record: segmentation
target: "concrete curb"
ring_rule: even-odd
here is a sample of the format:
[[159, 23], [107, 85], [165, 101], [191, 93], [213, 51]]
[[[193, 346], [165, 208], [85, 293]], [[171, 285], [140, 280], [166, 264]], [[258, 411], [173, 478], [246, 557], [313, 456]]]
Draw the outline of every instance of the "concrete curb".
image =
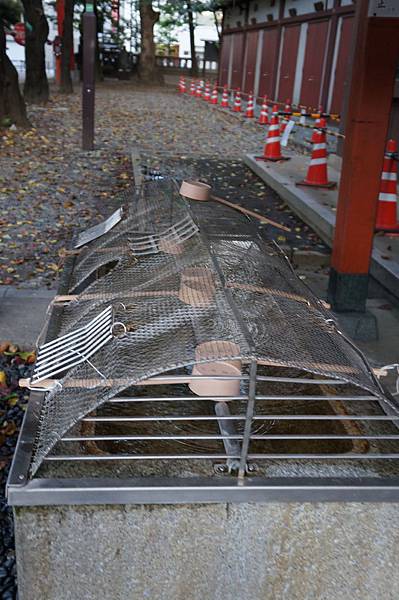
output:
[[18, 298], [23, 299], [52, 299], [56, 294], [56, 290], [45, 288], [17, 288], [13, 286], [3, 285], [0, 288], [0, 299]]
[[[257, 161], [253, 155], [244, 155], [244, 163], [254, 172], [284, 200], [291, 209], [315, 231], [328, 246], [332, 247], [335, 223], [335, 215], [332, 209], [334, 203], [330, 200], [325, 202], [331, 206], [322, 205], [321, 200], [329, 195], [331, 199], [337, 197], [337, 191], [327, 191], [316, 189], [302, 188], [295, 185], [295, 181], [300, 180], [307, 167], [303, 165], [303, 157], [287, 152], [286, 155], [291, 157], [291, 161], [282, 165], [278, 163], [268, 163]], [[386, 251], [383, 245], [383, 240], [376, 237], [372, 257], [370, 273], [375, 279], [399, 299], [399, 264], [390, 258], [386, 258]], [[340, 174], [336, 169], [329, 167], [330, 178], [335, 181], [339, 181]], [[289, 170], [283, 167], [287, 164], [291, 164]], [[293, 177], [293, 172], [297, 170], [297, 177]]]

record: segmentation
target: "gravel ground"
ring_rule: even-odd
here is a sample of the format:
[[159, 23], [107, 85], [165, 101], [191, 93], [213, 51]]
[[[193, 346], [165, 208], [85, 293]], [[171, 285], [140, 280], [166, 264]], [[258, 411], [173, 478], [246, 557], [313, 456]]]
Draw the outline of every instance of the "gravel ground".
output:
[[12, 510], [7, 504], [5, 498], [5, 486], [12, 458], [28, 397], [27, 391], [18, 387], [18, 381], [20, 377], [29, 377], [34, 355], [27, 353], [18, 352], [18, 348], [13, 345], [9, 346], [3, 343], [0, 349], [0, 596], [2, 600], [13, 600], [16, 596], [15, 578], [16, 572]]
[[[212, 164], [206, 175], [212, 179], [221, 175], [215, 169], [216, 161], [235, 162], [232, 169], [226, 168], [227, 180], [223, 187], [231, 186], [229, 197], [251, 203], [256, 199], [259, 203], [258, 210], [263, 210], [272, 218], [287, 210], [275, 195], [242, 166], [239, 160], [243, 152], [261, 152], [265, 137], [265, 129], [245, 119], [237, 119], [234, 114], [216, 109], [199, 100], [180, 96], [171, 88], [152, 89], [134, 87], [130, 82], [111, 82], [100, 85], [96, 93], [96, 150], [88, 154], [80, 150], [81, 124], [80, 97], [77, 93], [67, 98], [54, 94], [47, 107], [30, 107], [29, 114], [33, 126], [32, 130], [3, 130], [0, 134], [3, 143], [0, 158], [0, 201], [2, 205], [0, 220], [0, 285], [15, 285], [21, 287], [55, 287], [61, 265], [59, 253], [68, 243], [73, 231], [93, 224], [112, 209], [119, 192], [129, 185], [131, 178], [129, 151], [135, 147], [151, 153], [163, 152], [171, 156], [211, 160]], [[253, 185], [252, 199], [236, 195], [232, 190], [235, 185], [241, 193], [249, 180]]]

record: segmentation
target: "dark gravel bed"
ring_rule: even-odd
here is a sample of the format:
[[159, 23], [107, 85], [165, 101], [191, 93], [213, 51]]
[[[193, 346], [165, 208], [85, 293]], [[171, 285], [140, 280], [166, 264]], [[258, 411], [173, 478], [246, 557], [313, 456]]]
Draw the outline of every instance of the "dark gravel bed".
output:
[[0, 599], [5, 600], [13, 600], [17, 598], [16, 581], [16, 568], [14, 544], [14, 535], [12, 510], [7, 504], [5, 497], [5, 487], [14, 450], [26, 407], [28, 398], [27, 390], [23, 390], [17, 386], [20, 377], [29, 377], [32, 367], [30, 363], [34, 360], [34, 356], [27, 353], [19, 353], [16, 347], [7, 348], [7, 344], [2, 344], [3, 350], [0, 354]]

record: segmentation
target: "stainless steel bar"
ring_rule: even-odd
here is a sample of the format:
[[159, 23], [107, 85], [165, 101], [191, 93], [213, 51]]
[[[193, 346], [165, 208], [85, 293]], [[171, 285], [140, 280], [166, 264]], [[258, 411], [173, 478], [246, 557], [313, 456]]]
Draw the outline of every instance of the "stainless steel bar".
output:
[[220, 419], [225, 420], [245, 420], [245, 415], [241, 415], [237, 416], [233, 415], [229, 416], [204, 416], [152, 416], [126, 417], [128, 416], [103, 417], [99, 416], [82, 418], [82, 421], [87, 422], [131, 422], [174, 421], [216, 421]]
[[240, 463], [238, 473], [238, 481], [242, 481], [246, 473], [247, 459], [251, 434], [252, 422], [254, 413], [255, 403], [256, 386], [257, 364], [255, 360], [251, 361], [249, 377], [250, 377], [248, 393], [248, 399], [246, 415], [242, 445], [241, 450]]
[[[126, 435], [122, 434], [118, 435], [100, 435], [78, 436], [68, 436], [61, 438], [61, 442], [75, 442], [98, 441], [130, 441], [153, 440], [241, 440], [243, 436], [241, 434], [233, 433], [222, 433], [220, 434], [202, 434], [182, 435], [184, 434], [176, 435]], [[240, 455], [240, 447], [238, 453]]]
[[111, 404], [120, 403], [150, 402], [175, 401], [203, 401], [203, 400], [220, 402], [236, 400], [246, 400], [247, 396], [243, 395], [244, 396], [179, 396], [169, 396], [161, 397], [163, 396], [153, 397], [114, 397], [107, 402]]
[[307, 395], [301, 396], [277, 396], [261, 395], [257, 395], [255, 400], [282, 401], [374, 401], [378, 402], [380, 400], [373, 396], [310, 396], [312, 395], [306, 396]]
[[[221, 397], [211, 396], [182, 396], [134, 397], [116, 397], [109, 400], [108, 403], [141, 402], [181, 401], [193, 401], [206, 400], [210, 401], [223, 402], [235, 400], [246, 400], [249, 398], [245, 395], [239, 396], [225, 396]], [[259, 400], [282, 401], [288, 400], [299, 401], [306, 401], [331, 401], [335, 400], [346, 401], [379, 401], [379, 399], [372, 396], [278, 396], [256, 395], [254, 399]]]
[[356, 440], [360, 439], [367, 440], [399, 440], [399, 435], [395, 434], [382, 434], [360, 435], [341, 434], [343, 435], [335, 434], [278, 434], [264, 435], [256, 434], [251, 436], [251, 439], [258, 440], [347, 440]]
[[359, 420], [372, 421], [390, 421], [399, 420], [399, 416], [375, 415], [305, 415], [271, 415], [255, 415], [253, 420], [322, 420], [339, 421], [344, 420], [355, 421]]
[[244, 374], [240, 375], [207, 375], [209, 376], [201, 375], [175, 375], [171, 374], [171, 375], [154, 376], [144, 380], [137, 382], [136, 386], [137, 385], [153, 383], [161, 383], [165, 382], [170, 383], [185, 383], [187, 379], [188, 381], [196, 380], [210, 380], [208, 379], [217, 380], [248, 380], [249, 376]]
[[[43, 460], [52, 462], [69, 461], [77, 462], [80, 461], [102, 461], [109, 460], [113, 461], [130, 460], [214, 460], [239, 459], [241, 457], [222, 454], [215, 454], [167, 455], [155, 455], [123, 454], [119, 455], [115, 454], [110, 455], [48, 455]], [[374, 454], [353, 454], [349, 453], [335, 454], [314, 454], [310, 453], [306, 454], [272, 454], [256, 454], [246, 454], [247, 460], [268, 460], [299, 459], [297, 460], [313, 459], [322, 460], [322, 459], [369, 460], [382, 459], [386, 460], [399, 459], [399, 453]]]
[[[182, 435], [102, 435], [80, 436], [67, 436], [60, 439], [65, 442], [108, 441], [123, 441], [154, 440], [243, 440], [242, 434], [224, 432], [221, 434], [204, 434]], [[347, 439], [382, 440], [399, 440], [399, 435], [395, 434], [367, 435], [331, 434], [273, 434], [267, 435], [253, 434], [250, 439], [259, 441], [280, 440], [343, 440]], [[225, 432], [228, 428], [223, 428]], [[226, 424], [231, 422], [227, 420]]]
[[266, 503], [271, 502], [370, 502], [399, 502], [399, 477], [359, 477], [336, 477], [332, 478], [320, 477], [307, 478], [301, 477], [245, 478], [241, 486], [234, 477], [197, 478], [145, 477], [122, 479], [93, 477], [82, 480], [77, 478], [49, 479], [34, 479], [21, 486], [15, 486], [9, 482], [7, 488], [8, 505], [19, 506], [73, 505], [124, 504], [168, 504], [246, 502]]
[[253, 460], [260, 460], [264, 459], [268, 460], [289, 459], [329, 459], [343, 459], [350, 460], [355, 459], [359, 460], [390, 459], [399, 459], [399, 453], [392, 453], [380, 454], [376, 453], [370, 454], [366, 453], [362, 454], [349, 453], [335, 454], [314, 454], [310, 453], [306, 454], [288, 454], [256, 454], [248, 455], [248, 459]]
[[[214, 421], [219, 419], [228, 420], [245, 420], [247, 415], [238, 415], [224, 416], [222, 417], [197, 415], [195, 416], [155, 416], [151, 417], [147, 416], [133, 417], [122, 416], [108, 417], [103, 417], [99, 416], [93, 417], [86, 417], [81, 420], [85, 422], [126, 422], [159, 421]], [[399, 417], [381, 415], [308, 415], [271, 415], [254, 415], [253, 420], [328, 420], [332, 421], [349, 420], [391, 421], [395, 420], [399, 420]]]
[[285, 377], [281, 377], [265, 376], [257, 375], [257, 381], [265, 381], [281, 383], [288, 383], [318, 385], [348, 385], [348, 382], [342, 380], [326, 379], [325, 380], [321, 379], [294, 378]]
[[129, 454], [113, 455], [49, 455], [44, 458], [45, 461], [88, 461], [121, 460], [216, 460], [239, 459], [239, 455], [213, 454], [204, 455], [200, 454], [174, 455], [149, 455]]
[[8, 483], [15, 486], [25, 485], [28, 479], [29, 469], [31, 463], [31, 459], [35, 441], [37, 424], [39, 420], [42, 408], [42, 404], [44, 399], [44, 394], [36, 392], [32, 392], [28, 403], [26, 413], [23, 420], [15, 451], [12, 462], [8, 479]]

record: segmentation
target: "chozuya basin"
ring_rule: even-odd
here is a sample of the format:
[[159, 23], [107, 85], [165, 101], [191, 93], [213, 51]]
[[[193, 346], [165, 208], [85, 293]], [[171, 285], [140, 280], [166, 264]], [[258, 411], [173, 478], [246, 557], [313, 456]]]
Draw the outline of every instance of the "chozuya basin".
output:
[[197, 181], [183, 181], [179, 190], [181, 195], [190, 199], [200, 201], [209, 201], [211, 193], [211, 188], [208, 184]]
[[[228, 355], [239, 356], [240, 352], [239, 346], [233, 342], [220, 340], [202, 343], [196, 347], [195, 356], [198, 361], [205, 360], [209, 360], [210, 362], [195, 364], [193, 368], [192, 374], [206, 376], [214, 375], [223, 376], [240, 376], [242, 372], [241, 361], [237, 359], [230, 359], [220, 358]], [[203, 396], [237, 396], [240, 392], [240, 379], [230, 380], [207, 379], [203, 381], [198, 380], [190, 382], [189, 387], [196, 395]]]

